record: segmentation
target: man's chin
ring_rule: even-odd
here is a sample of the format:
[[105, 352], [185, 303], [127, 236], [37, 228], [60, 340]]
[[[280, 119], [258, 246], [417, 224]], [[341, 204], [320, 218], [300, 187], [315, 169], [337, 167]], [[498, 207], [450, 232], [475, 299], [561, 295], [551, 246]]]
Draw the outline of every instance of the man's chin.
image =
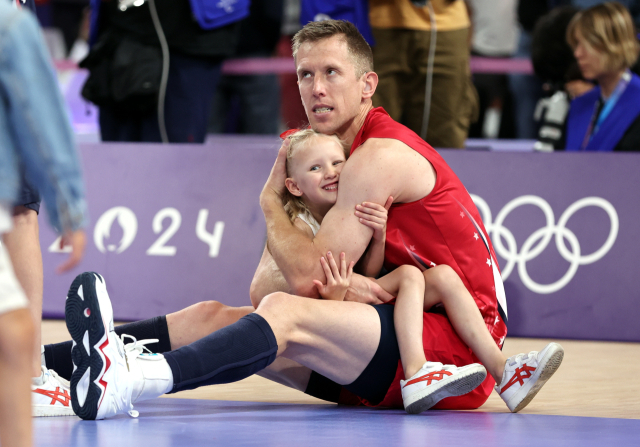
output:
[[326, 122], [319, 122], [315, 121], [317, 122], [310, 122], [310, 125], [313, 130], [319, 133], [330, 135], [332, 135], [336, 133], [336, 127], [332, 123]]

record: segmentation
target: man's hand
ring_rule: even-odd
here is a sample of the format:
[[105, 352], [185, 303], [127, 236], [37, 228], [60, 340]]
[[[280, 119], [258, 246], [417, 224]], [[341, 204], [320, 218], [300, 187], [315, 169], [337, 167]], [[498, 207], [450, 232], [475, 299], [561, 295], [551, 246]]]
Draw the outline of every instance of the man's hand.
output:
[[73, 268], [79, 263], [83, 256], [86, 244], [86, 236], [84, 230], [77, 230], [74, 232], [66, 232], [61, 239], [60, 246], [61, 249], [70, 245], [72, 250], [68, 259], [62, 264], [57, 267], [56, 272], [59, 274], [63, 273]]
[[383, 289], [372, 279], [356, 274], [352, 274], [351, 282], [344, 300], [347, 301], [353, 301], [368, 304], [379, 304], [387, 302], [393, 299], [394, 297]]
[[263, 200], [271, 200], [276, 196], [281, 198], [285, 189], [286, 171], [286, 163], [287, 153], [290, 141], [287, 137], [283, 142], [269, 176], [261, 193], [260, 198], [261, 207], [263, 204]]
[[321, 264], [328, 282], [325, 284], [318, 280], [313, 281], [323, 299], [330, 300], [343, 301], [350, 285], [353, 272], [354, 263], [352, 260], [347, 268], [344, 251], [340, 255], [340, 269], [339, 269], [331, 252], [327, 252], [327, 257], [321, 257]]

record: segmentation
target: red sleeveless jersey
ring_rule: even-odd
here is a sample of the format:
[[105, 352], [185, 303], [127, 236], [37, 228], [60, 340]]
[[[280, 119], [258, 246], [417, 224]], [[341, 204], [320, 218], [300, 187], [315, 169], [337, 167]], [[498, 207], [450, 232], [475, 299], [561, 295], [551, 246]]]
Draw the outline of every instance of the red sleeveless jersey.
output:
[[495, 253], [478, 211], [469, 194], [459, 179], [438, 153], [415, 133], [392, 119], [381, 107], [370, 110], [351, 148], [351, 154], [370, 138], [384, 138], [395, 139], [402, 142], [422, 155], [431, 163], [436, 173], [436, 182], [432, 192], [422, 199], [411, 203], [393, 204], [388, 213], [384, 267], [390, 271], [401, 265], [409, 264], [424, 270], [439, 264], [446, 264], [455, 270], [474, 299], [494, 340], [501, 347], [506, 335], [506, 301]]

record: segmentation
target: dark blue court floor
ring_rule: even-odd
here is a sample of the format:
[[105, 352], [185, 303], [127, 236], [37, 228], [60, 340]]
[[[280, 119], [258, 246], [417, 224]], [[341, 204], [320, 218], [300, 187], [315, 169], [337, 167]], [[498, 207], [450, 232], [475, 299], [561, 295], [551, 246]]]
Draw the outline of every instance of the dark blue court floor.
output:
[[141, 417], [135, 419], [122, 415], [106, 421], [82, 421], [75, 417], [34, 418], [35, 445], [41, 447], [71, 446], [76, 447], [123, 447], [132, 446], [157, 447], [184, 446], [188, 447], [249, 445], [282, 447], [319, 446], [339, 447], [400, 446], [485, 446], [489, 447], [510, 446], [566, 446], [587, 447], [640, 446], [640, 420], [575, 417], [522, 414], [442, 411], [429, 411], [420, 415], [409, 415], [399, 410], [379, 410], [329, 405], [307, 405], [178, 399], [156, 399], [136, 405]]

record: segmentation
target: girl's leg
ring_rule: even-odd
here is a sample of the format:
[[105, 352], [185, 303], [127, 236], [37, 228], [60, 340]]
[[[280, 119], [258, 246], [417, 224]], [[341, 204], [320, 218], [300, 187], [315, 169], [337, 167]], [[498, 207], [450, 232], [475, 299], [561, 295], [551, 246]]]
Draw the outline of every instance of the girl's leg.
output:
[[0, 442], [2, 446], [13, 447], [30, 447], [32, 443], [31, 402], [31, 351], [33, 347], [33, 321], [29, 310], [25, 308], [0, 314], [0, 377], [3, 377], [0, 381]]
[[377, 281], [388, 292], [397, 296], [394, 313], [394, 320], [396, 332], [405, 378], [410, 378], [421, 369], [427, 360], [425, 356], [422, 343], [424, 294], [424, 279], [419, 269], [405, 264]]
[[462, 340], [468, 345], [498, 384], [502, 380], [506, 359], [491, 336], [480, 312], [475, 302], [457, 274], [452, 268], [446, 265], [440, 265], [423, 272], [425, 283], [424, 307], [426, 311], [438, 303], [443, 304], [452, 325]]

